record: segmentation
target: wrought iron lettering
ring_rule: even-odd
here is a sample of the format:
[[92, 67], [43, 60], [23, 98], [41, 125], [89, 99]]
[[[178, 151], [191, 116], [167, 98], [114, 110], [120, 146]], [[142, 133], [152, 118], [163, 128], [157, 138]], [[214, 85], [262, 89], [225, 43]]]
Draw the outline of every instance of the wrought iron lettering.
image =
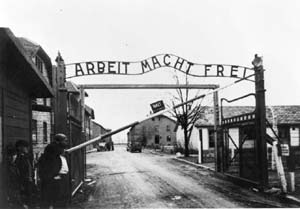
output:
[[80, 63], [66, 64], [67, 72], [67, 78], [89, 75], [105, 74], [126, 75], [137, 75], [146, 73], [154, 70], [159, 68], [170, 67], [187, 74], [192, 76], [199, 77], [226, 77], [241, 78], [245, 78], [254, 73], [253, 69], [236, 65], [210, 64], [200, 64], [188, 61], [178, 56], [170, 54], [159, 54], [138, 62], [109, 61], [84, 62]]

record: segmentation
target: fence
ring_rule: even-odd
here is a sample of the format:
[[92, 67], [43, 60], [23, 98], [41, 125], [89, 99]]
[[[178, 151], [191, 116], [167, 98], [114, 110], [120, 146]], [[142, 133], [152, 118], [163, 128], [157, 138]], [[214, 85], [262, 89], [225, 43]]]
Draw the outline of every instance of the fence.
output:
[[[81, 185], [83, 182], [85, 174], [85, 148], [82, 148], [70, 153], [68, 153], [70, 179], [70, 196], [73, 196], [77, 190]], [[69, 131], [70, 147], [76, 146], [84, 141], [84, 138], [82, 137], [81, 130], [81, 122], [72, 117], [69, 117]]]

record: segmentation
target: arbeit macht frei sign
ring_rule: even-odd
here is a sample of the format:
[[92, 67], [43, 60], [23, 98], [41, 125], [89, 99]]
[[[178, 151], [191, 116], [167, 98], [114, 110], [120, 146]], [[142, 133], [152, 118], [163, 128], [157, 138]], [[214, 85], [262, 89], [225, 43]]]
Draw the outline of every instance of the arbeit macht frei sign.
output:
[[187, 60], [172, 54], [160, 54], [137, 62], [113, 61], [99, 61], [81, 62], [69, 64], [65, 65], [67, 74], [67, 78], [89, 75], [107, 74], [126, 75], [138, 75], [146, 73], [162, 67], [170, 67], [187, 74], [192, 76], [201, 77], [227, 77], [244, 78], [254, 73], [253, 69], [251, 68], [235, 65], [213, 64], [199, 64], [188, 61]]

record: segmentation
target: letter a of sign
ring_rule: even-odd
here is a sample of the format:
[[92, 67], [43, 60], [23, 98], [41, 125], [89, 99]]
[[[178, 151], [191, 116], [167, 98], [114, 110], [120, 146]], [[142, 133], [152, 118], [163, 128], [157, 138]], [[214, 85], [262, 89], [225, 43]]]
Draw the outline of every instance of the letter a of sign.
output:
[[153, 113], [155, 113], [165, 109], [165, 108], [164, 104], [162, 100], [155, 102], [151, 104], [150, 105], [152, 109]]

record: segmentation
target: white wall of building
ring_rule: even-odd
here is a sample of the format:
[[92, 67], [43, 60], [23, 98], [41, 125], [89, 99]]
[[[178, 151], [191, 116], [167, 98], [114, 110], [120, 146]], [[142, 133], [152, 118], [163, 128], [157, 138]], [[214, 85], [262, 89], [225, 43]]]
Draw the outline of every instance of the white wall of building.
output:
[[[201, 129], [202, 131], [202, 137], [203, 143], [202, 141], [203, 150], [208, 150], [209, 148], [209, 139], [208, 128], [203, 128], [198, 128], [194, 127], [191, 135], [190, 142], [189, 144], [190, 148], [197, 150], [199, 149], [200, 138], [199, 131]], [[300, 144], [300, 139], [299, 141], [300, 135], [300, 129], [297, 127], [293, 127], [295, 128], [290, 128], [291, 144], [291, 146], [299, 146]], [[239, 128], [229, 128], [229, 133], [231, 137], [237, 146], [239, 146]], [[184, 147], [184, 137], [183, 128], [182, 130], [180, 126], [177, 130], [176, 134], [177, 140], [177, 144], [183, 147]], [[232, 153], [234, 153], [235, 147], [232, 141], [229, 138], [229, 149], [232, 149]], [[270, 128], [266, 129], [267, 134], [271, 136], [272, 137], [274, 137], [274, 134]], [[271, 147], [271, 145], [267, 144], [268, 147]]]
[[178, 126], [176, 133], [176, 137], [177, 145], [183, 147], [184, 147], [184, 133], [182, 128], [180, 127], [182, 126]]
[[[199, 150], [200, 136], [200, 129], [202, 130], [203, 150], [208, 150], [209, 148], [209, 143], [208, 128], [198, 128], [194, 127], [191, 134], [190, 141], [189, 145], [190, 149]], [[177, 130], [176, 134], [177, 140], [177, 144], [182, 147], [184, 147], [184, 132], [182, 128], [180, 126]]]
[[299, 132], [299, 128], [297, 127], [291, 127], [290, 130], [291, 146], [298, 146], [300, 145], [299, 138], [299, 134], [300, 136]]
[[198, 150], [199, 140], [200, 139], [199, 136], [200, 138], [199, 133], [199, 129], [194, 127], [191, 134], [190, 141], [189, 145], [191, 149]]
[[203, 150], [208, 150], [209, 148], [209, 137], [208, 128], [201, 128], [202, 130], [202, 141], [203, 139], [202, 146]]
[[[229, 131], [229, 135], [231, 136], [232, 140], [229, 139], [229, 148], [232, 149], [236, 149], [236, 147], [234, 146], [236, 145], [237, 146], [239, 146], [239, 128], [230, 128]], [[236, 144], [234, 145], [234, 142]], [[233, 143], [232, 141], [233, 139]]]
[[[194, 127], [192, 131], [189, 144], [189, 148], [191, 149], [198, 150], [199, 140], [199, 129]], [[182, 128], [180, 127], [179, 126], [176, 132], [177, 145], [178, 145], [184, 148], [184, 132]]]
[[[44, 149], [50, 141], [51, 133], [51, 114], [50, 112], [46, 112], [32, 111], [32, 119], [35, 120], [36, 120], [37, 124], [37, 131], [36, 136], [34, 133], [33, 136], [32, 142], [33, 144], [33, 151], [34, 155], [38, 155], [38, 156], [42, 153]], [[44, 123], [46, 123], [46, 132], [44, 129]], [[45, 131], [47, 135], [45, 137], [44, 135]]]

